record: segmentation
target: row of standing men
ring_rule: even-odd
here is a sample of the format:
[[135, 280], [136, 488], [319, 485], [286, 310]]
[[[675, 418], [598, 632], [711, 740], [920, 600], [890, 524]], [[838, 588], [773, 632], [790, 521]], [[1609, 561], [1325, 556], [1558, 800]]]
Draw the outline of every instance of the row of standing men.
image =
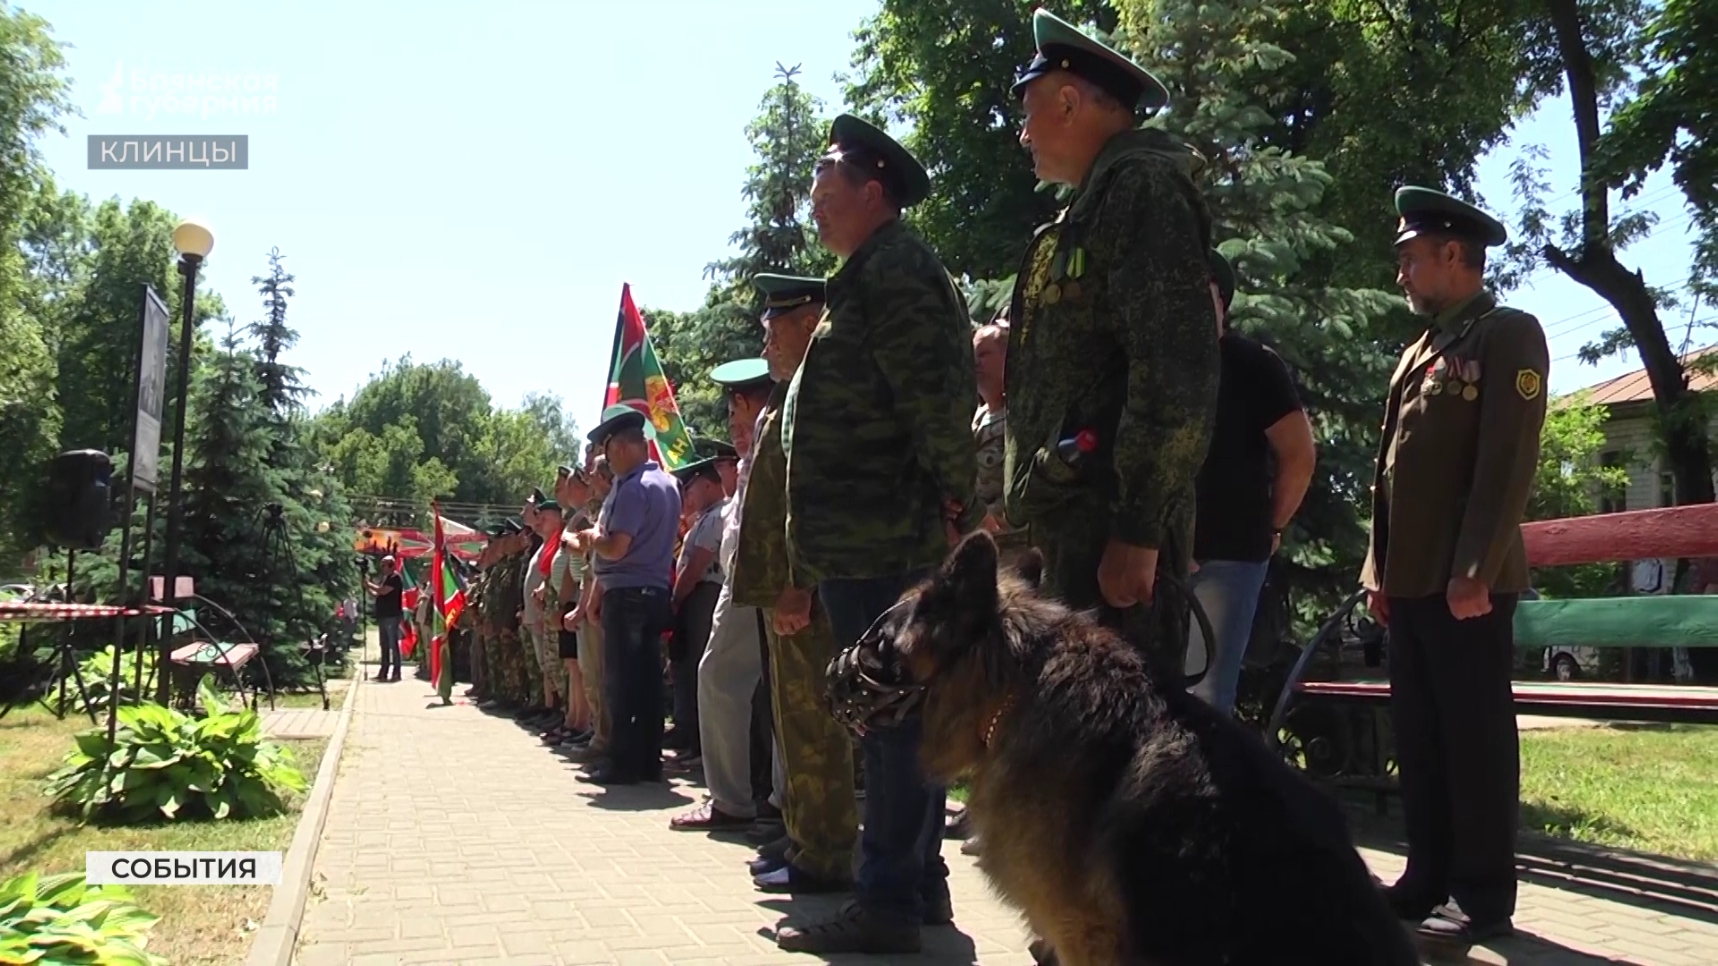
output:
[[[972, 327], [963, 296], [933, 251], [901, 223], [900, 212], [929, 196], [929, 175], [899, 143], [857, 117], [838, 117], [814, 176], [812, 205], [821, 240], [843, 263], [828, 280], [763, 276], [765, 358], [734, 363], [711, 374], [726, 387], [740, 474], [720, 516], [719, 598], [696, 680], [700, 744], [711, 800], [674, 823], [691, 830], [753, 820], [758, 812], [749, 766], [735, 767], [764, 660], [755, 644], [761, 628], [767, 647], [787, 833], [777, 852], [763, 851], [752, 869], [761, 889], [808, 893], [852, 884], [854, 898], [835, 919], [779, 931], [782, 948], [820, 953], [917, 950], [922, 925], [949, 921], [947, 868], [940, 855], [945, 795], [919, 772], [916, 723], [870, 732], [859, 741], [865, 785], [862, 824], [853, 790], [852, 742], [822, 710], [822, 672], [835, 647], [851, 644], [961, 537], [991, 521], [1043, 555], [1043, 589], [1125, 631], [1174, 676], [1186, 666], [1187, 607], [1155, 596], [1159, 574], [1185, 581], [1193, 567], [1196, 482], [1210, 447], [1222, 369], [1210, 217], [1195, 185], [1199, 155], [1158, 129], [1136, 127], [1138, 113], [1167, 106], [1168, 89], [1133, 61], [1041, 10], [1033, 20], [1038, 53], [1014, 84], [1026, 115], [1021, 137], [1040, 179], [1076, 188], [1071, 203], [1026, 246], [1008, 313], [1000, 522], [977, 494]], [[1535, 465], [1549, 359], [1535, 318], [1499, 305], [1483, 289], [1484, 250], [1504, 240], [1497, 220], [1441, 192], [1407, 187], [1397, 192], [1399, 284], [1427, 325], [1392, 377], [1375, 476], [1372, 541], [1363, 578], [1392, 634], [1391, 670], [1410, 852], [1407, 874], [1389, 891], [1400, 912], [1432, 937], [1471, 940], [1507, 931], [1514, 900], [1513, 846], [1517, 759], [1508, 689], [1512, 602], [1527, 580], [1518, 527]], [[605, 720], [583, 640], [578, 648], [599, 749]], [[611, 495], [593, 509], [593, 539], [612, 539]], [[591, 435], [604, 450], [629, 429], [619, 415]], [[599, 781], [651, 777], [596, 769]]]

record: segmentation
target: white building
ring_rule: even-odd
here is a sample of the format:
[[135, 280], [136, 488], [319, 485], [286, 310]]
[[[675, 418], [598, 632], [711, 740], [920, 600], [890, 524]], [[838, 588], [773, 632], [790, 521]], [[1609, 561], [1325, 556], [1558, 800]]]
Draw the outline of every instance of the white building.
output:
[[[1638, 369], [1583, 390], [1587, 403], [1605, 406], [1608, 417], [1602, 428], [1605, 440], [1600, 456], [1603, 464], [1625, 466], [1629, 482], [1625, 491], [1605, 494], [1600, 498], [1600, 512], [1648, 509], [1675, 505], [1673, 477], [1659, 447], [1655, 424], [1656, 413], [1651, 388], [1644, 369]], [[1695, 368], [1689, 374], [1693, 389], [1703, 393], [1718, 390], [1718, 376]], [[1718, 346], [1710, 346], [1691, 353], [1684, 360], [1689, 363], [1718, 351]], [[1718, 419], [1713, 419], [1708, 430], [1711, 439], [1718, 443]], [[1718, 455], [1718, 445], [1712, 451]]]

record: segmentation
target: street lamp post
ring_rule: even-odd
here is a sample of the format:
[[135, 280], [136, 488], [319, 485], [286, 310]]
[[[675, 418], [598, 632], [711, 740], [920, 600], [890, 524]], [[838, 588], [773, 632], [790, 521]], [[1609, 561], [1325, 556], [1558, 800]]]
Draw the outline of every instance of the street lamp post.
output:
[[176, 616], [179, 543], [183, 514], [181, 488], [190, 363], [196, 322], [194, 305], [196, 278], [200, 265], [213, 248], [214, 238], [209, 226], [197, 219], [185, 219], [172, 232], [172, 242], [180, 257], [177, 267], [183, 277], [182, 314], [177, 393], [165, 544], [163, 603], [169, 609], [167, 632], [162, 635], [158, 657], [157, 703], [164, 706], [171, 700], [170, 668], [174, 625]]

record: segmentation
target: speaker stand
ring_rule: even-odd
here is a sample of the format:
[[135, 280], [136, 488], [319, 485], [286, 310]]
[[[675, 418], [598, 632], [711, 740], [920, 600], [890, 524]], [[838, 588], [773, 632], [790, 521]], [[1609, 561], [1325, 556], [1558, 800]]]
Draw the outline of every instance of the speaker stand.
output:
[[[68, 635], [62, 638], [56, 646], [55, 665], [57, 669], [58, 703], [49, 702], [49, 696], [53, 691], [52, 685], [45, 689], [35, 700], [56, 716], [57, 720], [65, 720], [68, 692], [68, 679], [74, 682], [83, 707], [92, 724], [99, 726], [99, 722], [89, 700], [87, 687], [81, 674], [80, 664]], [[65, 602], [71, 602], [76, 553], [75, 549], [68, 549]], [[0, 719], [16, 707], [16, 702], [8, 701], [0, 709]], [[27, 645], [22, 633], [19, 644], [20, 650]]]

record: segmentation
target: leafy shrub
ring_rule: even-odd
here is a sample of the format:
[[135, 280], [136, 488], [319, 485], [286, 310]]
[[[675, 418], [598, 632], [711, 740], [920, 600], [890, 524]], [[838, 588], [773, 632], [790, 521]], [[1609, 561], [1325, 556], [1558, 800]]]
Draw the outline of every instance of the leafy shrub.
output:
[[[114, 650], [110, 645], [87, 656], [81, 662], [79, 668], [88, 695], [87, 710], [106, 711]], [[127, 648], [120, 656], [120, 701], [122, 705], [133, 702], [138, 660], [134, 648]], [[155, 672], [156, 652], [152, 648], [144, 650], [143, 663], [143, 679], [146, 687]], [[81, 701], [75, 687], [68, 687], [67, 700], [74, 703]], [[69, 710], [85, 711], [85, 708], [75, 708]]]
[[0, 963], [32, 963], [44, 966], [87, 964], [94, 966], [166, 966], [166, 960], [145, 951], [149, 932], [159, 918], [133, 905], [128, 891], [116, 886], [90, 886], [81, 872], [42, 877], [31, 871], [0, 883]]
[[205, 682], [198, 691], [205, 714], [200, 718], [151, 703], [121, 707], [114, 749], [110, 753], [104, 728], [77, 735], [77, 749], [67, 755], [64, 766], [49, 776], [47, 790], [62, 807], [78, 807], [87, 821], [92, 815], [129, 824], [164, 815], [167, 820], [266, 816], [284, 811], [283, 792], [304, 790], [308, 785], [285, 747], [264, 738], [258, 714], [252, 709], [230, 710]]

